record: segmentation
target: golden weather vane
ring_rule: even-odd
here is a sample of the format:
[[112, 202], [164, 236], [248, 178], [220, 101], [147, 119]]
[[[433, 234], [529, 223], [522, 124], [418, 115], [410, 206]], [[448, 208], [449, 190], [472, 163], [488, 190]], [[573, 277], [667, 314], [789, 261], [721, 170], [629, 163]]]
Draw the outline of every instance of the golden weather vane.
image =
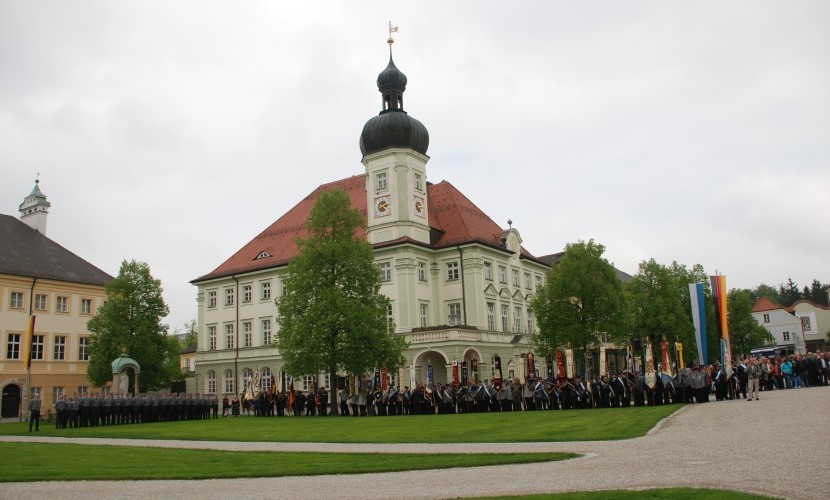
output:
[[393, 26], [390, 20], [388, 23], [389, 37], [387, 41], [387, 43], [391, 46], [394, 42], [394, 38], [393, 40], [392, 33], [397, 33], [399, 29], [398, 26]]

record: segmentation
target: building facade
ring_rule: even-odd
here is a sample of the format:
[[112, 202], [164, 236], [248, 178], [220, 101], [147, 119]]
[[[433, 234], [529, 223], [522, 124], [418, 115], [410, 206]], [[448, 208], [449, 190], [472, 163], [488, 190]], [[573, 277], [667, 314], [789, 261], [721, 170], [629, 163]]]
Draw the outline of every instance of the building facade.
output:
[[[50, 205], [36, 181], [35, 187], [20, 206], [20, 219], [0, 213], [0, 338], [4, 344], [0, 354], [0, 386], [3, 392], [0, 411], [3, 418], [20, 418], [24, 416], [30, 393], [37, 393], [42, 397], [42, 413], [54, 408], [54, 401], [62, 395], [87, 392], [90, 388], [87, 372], [89, 354], [87, 322], [105, 299], [104, 286], [112, 277], [46, 237], [46, 220]], [[31, 367], [29, 372], [24, 366], [24, 345], [31, 315], [35, 317], [31, 348]]]
[[787, 352], [802, 353], [806, 352], [801, 320], [789, 309], [768, 298], [762, 297], [757, 300], [753, 306], [751, 313], [758, 323], [766, 329], [775, 338], [775, 346]]
[[[253, 373], [258, 372], [266, 387], [286, 376], [294, 377], [296, 387], [305, 391], [315, 383], [333, 387], [326, 374], [285, 374], [280, 354], [272, 345], [279, 330], [275, 301], [281, 294], [286, 264], [299, 252], [295, 240], [306, 235], [305, 222], [319, 194], [336, 187], [345, 191], [366, 220], [365, 238], [372, 246], [382, 280], [382, 292], [390, 298], [389, 319], [407, 342], [405, 367], [391, 377], [401, 386], [425, 382], [431, 365], [436, 383], [451, 381], [453, 361], [458, 362], [464, 378], [475, 367], [477, 381], [493, 377], [493, 357], [500, 356], [504, 378], [523, 378], [525, 355], [531, 350], [530, 335], [537, 329], [530, 304], [536, 290], [542, 285], [552, 256], [538, 258], [525, 249], [519, 232], [509, 224], [506, 229], [497, 224], [449, 182], [428, 182], [428, 133], [424, 125], [403, 111], [403, 94], [408, 80], [389, 57], [389, 64], [378, 77], [377, 84], [382, 97], [381, 112], [365, 124], [360, 139], [363, 173], [322, 185], [211, 272], [191, 281], [197, 288], [199, 342], [195, 365], [201, 393], [240, 393]], [[544, 359], [537, 358], [537, 369], [544, 370]]]
[[808, 300], [801, 300], [794, 303], [791, 308], [794, 314], [800, 322], [805, 344], [805, 348], [807, 352], [825, 351], [828, 345], [828, 335], [830, 335], [830, 307], [816, 304]]

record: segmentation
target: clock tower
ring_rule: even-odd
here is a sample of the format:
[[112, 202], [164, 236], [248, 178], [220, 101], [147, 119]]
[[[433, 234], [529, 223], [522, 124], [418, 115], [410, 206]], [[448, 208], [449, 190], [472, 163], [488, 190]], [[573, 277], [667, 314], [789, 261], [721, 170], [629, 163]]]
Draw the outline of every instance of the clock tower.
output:
[[422, 123], [408, 115], [403, 108], [403, 95], [408, 79], [396, 66], [392, 58], [391, 46], [393, 39], [389, 37], [390, 55], [388, 66], [378, 75], [377, 85], [382, 97], [382, 111], [366, 123], [360, 136], [360, 148], [366, 173], [367, 209], [367, 237], [370, 244], [406, 238], [429, 244], [430, 238], [426, 176], [426, 164], [430, 158], [426, 155], [429, 139], [427, 129]]

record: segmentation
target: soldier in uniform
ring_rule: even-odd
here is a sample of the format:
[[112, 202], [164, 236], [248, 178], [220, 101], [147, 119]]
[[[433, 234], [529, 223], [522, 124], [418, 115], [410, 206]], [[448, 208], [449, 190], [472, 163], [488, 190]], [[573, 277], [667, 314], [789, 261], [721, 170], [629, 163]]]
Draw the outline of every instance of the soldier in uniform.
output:
[[91, 416], [90, 409], [91, 400], [88, 394], [84, 393], [79, 400], [79, 405], [80, 427], [90, 427]]
[[56, 419], [56, 429], [62, 429], [66, 428], [67, 412], [67, 403], [64, 396], [62, 394], [56, 403], [55, 401]]
[[78, 428], [80, 425], [80, 420], [79, 411], [80, 407], [79, 400], [76, 393], [67, 405], [69, 412], [69, 426], [73, 428]]
[[337, 390], [338, 392], [339, 411], [341, 416], [349, 416], [349, 396], [344, 386]]

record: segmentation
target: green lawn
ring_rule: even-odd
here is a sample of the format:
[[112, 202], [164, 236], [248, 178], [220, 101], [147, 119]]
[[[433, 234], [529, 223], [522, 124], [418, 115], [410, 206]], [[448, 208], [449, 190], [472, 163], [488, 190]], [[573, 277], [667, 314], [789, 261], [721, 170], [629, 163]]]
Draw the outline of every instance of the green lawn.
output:
[[685, 488], [671, 488], [669, 489], [657, 489], [633, 491], [629, 490], [615, 490], [584, 492], [558, 493], [521, 496], [487, 497], [476, 497], [474, 500], [592, 500], [599, 498], [606, 500], [720, 500], [724, 499], [735, 500], [759, 500], [771, 498], [762, 496], [725, 490], [697, 489]]
[[329, 453], [265, 452], [232, 452], [209, 450], [201, 450], [39, 443], [0, 443], [0, 456], [15, 458], [5, 461], [0, 469], [0, 482], [56, 480], [130, 480], [157, 479], [195, 479], [368, 473], [543, 462], [572, 458], [577, 455], [564, 453], [492, 454], [428, 454]]
[[[244, 417], [196, 421], [121, 425], [117, 426], [58, 430], [48, 424], [41, 425], [40, 436], [91, 437], [162, 439], [292, 442], [375, 443], [411, 443], [578, 441], [611, 440], [632, 438], [642, 436], [660, 420], [679, 409], [680, 405], [592, 410], [547, 411], [448, 415], [370, 417], [294, 417], [266, 418]], [[28, 435], [28, 424], [25, 423], [0, 424], [0, 435]]]

